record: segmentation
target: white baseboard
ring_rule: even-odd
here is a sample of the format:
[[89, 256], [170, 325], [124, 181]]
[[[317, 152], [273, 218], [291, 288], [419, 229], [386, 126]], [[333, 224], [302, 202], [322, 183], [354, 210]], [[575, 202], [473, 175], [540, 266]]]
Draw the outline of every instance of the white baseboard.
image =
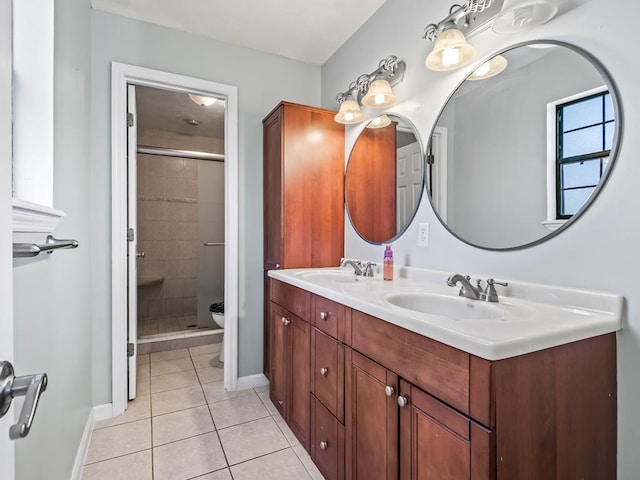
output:
[[246, 389], [260, 387], [268, 385], [269, 383], [268, 379], [262, 374], [249, 375], [251, 376], [239, 377], [237, 380], [237, 390], [244, 390]]
[[108, 419], [113, 418], [113, 406], [110, 402], [109, 404], [105, 404], [99, 405], [93, 407], [94, 418], [94, 422]]
[[112, 417], [113, 408], [111, 403], [102, 405], [95, 406], [90, 410], [76, 455], [74, 464], [70, 479], [73, 480], [81, 480], [83, 467], [87, 454], [93, 428], [96, 421], [107, 419]]

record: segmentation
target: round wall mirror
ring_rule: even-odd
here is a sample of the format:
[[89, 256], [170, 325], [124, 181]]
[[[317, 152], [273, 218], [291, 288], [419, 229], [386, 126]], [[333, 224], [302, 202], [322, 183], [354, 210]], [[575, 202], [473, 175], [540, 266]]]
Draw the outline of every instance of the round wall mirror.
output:
[[491, 63], [481, 65], [481, 73], [467, 77], [452, 94], [437, 119], [429, 144], [428, 191], [431, 202], [441, 222], [458, 238], [477, 247], [495, 250], [515, 249], [537, 244], [564, 229], [584, 213], [602, 189], [612, 169], [620, 143], [622, 123], [620, 104], [613, 82], [602, 65], [589, 54], [573, 46], [553, 41], [525, 43], [506, 50], [491, 59]]
[[355, 230], [365, 241], [378, 244], [392, 241], [403, 233], [412, 220], [419, 205], [424, 187], [424, 161], [423, 150], [416, 129], [408, 120], [393, 114], [384, 114], [370, 121], [357, 138], [348, 161], [345, 182], [345, 198], [348, 215]]

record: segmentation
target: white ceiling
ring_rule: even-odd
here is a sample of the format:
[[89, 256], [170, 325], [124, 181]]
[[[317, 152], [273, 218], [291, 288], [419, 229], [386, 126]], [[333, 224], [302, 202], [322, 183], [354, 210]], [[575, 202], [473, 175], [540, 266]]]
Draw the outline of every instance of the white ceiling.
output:
[[384, 4], [386, 0], [190, 0], [186, 1], [166, 0], [90, 0], [92, 8], [192, 33], [199, 34], [224, 42], [282, 56], [307, 63], [322, 65], [344, 43]]

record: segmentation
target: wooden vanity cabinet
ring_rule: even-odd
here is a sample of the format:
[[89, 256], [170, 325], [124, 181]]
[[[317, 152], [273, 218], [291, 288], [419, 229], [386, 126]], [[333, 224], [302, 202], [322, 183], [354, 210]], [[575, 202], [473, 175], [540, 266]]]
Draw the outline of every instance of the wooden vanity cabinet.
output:
[[[616, 478], [617, 405], [616, 364], [616, 336], [612, 333], [496, 361], [488, 361], [361, 312], [272, 279], [273, 337], [271, 399], [284, 402], [280, 410], [298, 438], [309, 438], [307, 445], [313, 460], [327, 480], [561, 480], [572, 479], [599, 480]], [[299, 334], [280, 333], [283, 314], [298, 315]], [[295, 369], [275, 367], [295, 361]], [[301, 351], [296, 360], [291, 360], [292, 349]], [[307, 374], [297, 369], [308, 364]]]
[[337, 266], [343, 254], [344, 228], [344, 126], [334, 121], [334, 111], [286, 102], [282, 102], [263, 119], [263, 165], [264, 297], [265, 306], [264, 319], [264, 373], [269, 376], [269, 301], [270, 297], [268, 271], [273, 269], [311, 267]]
[[311, 320], [313, 325], [311, 333], [311, 441], [310, 452], [312, 459], [326, 480], [343, 480], [345, 475], [344, 464], [345, 448], [344, 444], [345, 434], [345, 397], [344, 384], [345, 362], [345, 348], [342, 342], [344, 335], [345, 314], [346, 308], [338, 303], [316, 295], [311, 295]]
[[277, 282], [270, 306], [270, 341], [271, 345], [269, 397], [305, 449], [309, 450], [310, 428], [310, 406], [309, 402], [310, 382], [310, 351], [311, 327], [305, 319], [308, 306], [309, 294], [297, 288]]

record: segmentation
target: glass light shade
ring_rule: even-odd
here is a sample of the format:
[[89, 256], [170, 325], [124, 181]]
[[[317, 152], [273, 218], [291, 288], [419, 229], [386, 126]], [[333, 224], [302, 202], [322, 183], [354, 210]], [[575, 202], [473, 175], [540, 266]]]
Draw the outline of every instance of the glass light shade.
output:
[[467, 43], [462, 32], [455, 28], [450, 28], [441, 32], [436, 39], [432, 52], [428, 55], [425, 63], [428, 68], [435, 71], [447, 71], [456, 69], [464, 66], [471, 62], [475, 56], [475, 49]]
[[346, 124], [354, 124], [362, 122], [364, 119], [364, 115], [360, 109], [359, 105], [355, 100], [351, 99], [347, 99], [342, 102], [339, 110], [334, 119], [337, 123]]
[[486, 62], [476, 69], [472, 74], [468, 76], [467, 80], [480, 80], [492, 77], [502, 72], [506, 68], [508, 63], [505, 57], [501, 55], [497, 55]]
[[382, 79], [378, 79], [372, 82], [366, 94], [362, 99], [362, 104], [369, 107], [380, 108], [388, 107], [393, 105], [396, 103], [397, 99], [393, 93], [389, 81]]
[[366, 128], [370, 128], [374, 129], [379, 128], [383, 128], [391, 124], [391, 122], [390, 118], [386, 115], [382, 115], [375, 118], [368, 123]]
[[515, 33], [519, 31], [526, 30], [545, 23], [554, 17], [557, 12], [558, 8], [556, 4], [549, 0], [527, 0], [523, 1], [513, 0], [515, 1], [506, 2], [500, 15], [494, 20], [493, 27], [494, 32], [504, 34]]
[[194, 94], [188, 94], [189, 98], [195, 103], [203, 107], [207, 107], [213, 105], [216, 101], [216, 99], [211, 97], [202, 96]]

